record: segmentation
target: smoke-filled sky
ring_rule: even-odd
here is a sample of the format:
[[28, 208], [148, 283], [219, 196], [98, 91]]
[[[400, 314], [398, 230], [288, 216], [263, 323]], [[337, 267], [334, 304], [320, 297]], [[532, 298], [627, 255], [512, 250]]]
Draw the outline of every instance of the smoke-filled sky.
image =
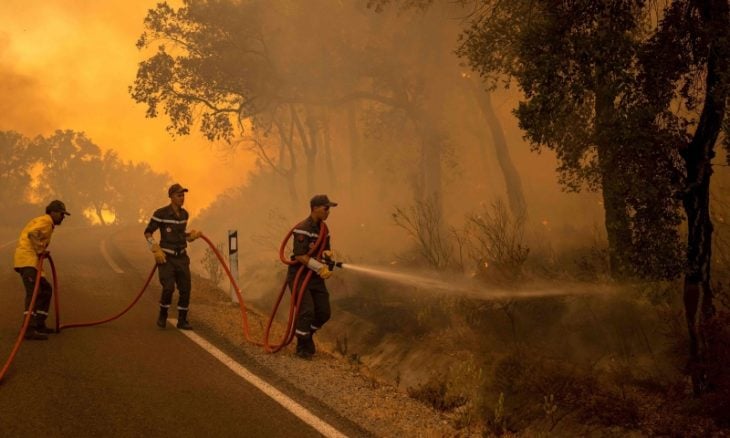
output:
[[[133, 82], [137, 66], [142, 57], [135, 44], [143, 29], [143, 20], [148, 9], [155, 7], [157, 0], [45, 0], [41, 2], [29, 2], [22, 0], [2, 0], [0, 7], [0, 130], [16, 130], [29, 137], [48, 134], [57, 129], [70, 129], [84, 132], [103, 149], [115, 148], [124, 160], [147, 161], [157, 170], [166, 172], [191, 189], [186, 205], [193, 213], [208, 205], [222, 189], [243, 182], [247, 171], [253, 167], [253, 158], [244, 152], [229, 156], [199, 136], [173, 139], [165, 130], [165, 118], [145, 119], [143, 106], [134, 103], [128, 93], [128, 87]], [[161, 204], [166, 202], [165, 193], [161, 193]]]

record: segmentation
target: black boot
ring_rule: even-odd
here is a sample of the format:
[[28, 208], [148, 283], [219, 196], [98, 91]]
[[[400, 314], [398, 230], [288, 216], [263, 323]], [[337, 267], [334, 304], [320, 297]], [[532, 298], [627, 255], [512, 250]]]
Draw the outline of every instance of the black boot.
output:
[[187, 315], [188, 311], [186, 310], [179, 310], [178, 313], [178, 318], [177, 327], [178, 329], [187, 330], [193, 330], [193, 328], [189, 323], [187, 320]]
[[47, 334], [56, 333], [55, 329], [54, 329], [47, 327], [44, 321], [39, 321], [36, 327], [36, 331], [42, 333]]
[[316, 352], [316, 348], [315, 343], [313, 339], [313, 337], [317, 330], [316, 329], [312, 329], [309, 341], [307, 345], [307, 347], [313, 356]]
[[38, 312], [35, 316], [35, 323], [36, 331], [42, 333], [46, 334], [55, 333], [55, 330], [47, 327], [45, 323], [46, 317], [47, 319], [47, 314], [38, 314]]
[[42, 332], [37, 329], [37, 315], [32, 315], [24, 337], [27, 340], [48, 340], [48, 335]]
[[160, 308], [160, 309], [158, 318], [156, 323], [158, 327], [163, 328], [167, 327], [166, 326], [166, 322], [168, 315], [168, 309], [163, 307]]
[[300, 358], [308, 360], [311, 360], [314, 354], [314, 345], [311, 334], [307, 334], [309, 335], [303, 336], [298, 335], [297, 338], [296, 355]]

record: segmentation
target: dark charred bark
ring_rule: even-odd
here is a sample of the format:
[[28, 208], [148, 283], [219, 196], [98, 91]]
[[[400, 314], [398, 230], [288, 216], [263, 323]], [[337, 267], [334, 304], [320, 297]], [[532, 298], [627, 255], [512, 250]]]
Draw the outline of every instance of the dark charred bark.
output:
[[617, 181], [619, 175], [602, 166], [602, 193], [604, 208], [605, 227], [607, 234], [610, 275], [616, 279], [624, 279], [630, 275], [630, 255], [632, 244], [632, 237], [629, 218], [627, 213], [626, 194], [623, 189], [621, 181]]
[[597, 73], [596, 110], [595, 135], [600, 170], [605, 219], [605, 226], [607, 234], [610, 272], [612, 277], [618, 279], [623, 279], [629, 276], [631, 272], [630, 265], [632, 246], [631, 224], [627, 208], [625, 180], [621, 174], [619, 165], [621, 145], [616, 144], [613, 134], [615, 125], [615, 118], [614, 100], [617, 93], [609, 87], [599, 85], [609, 83], [600, 71]]
[[512, 161], [502, 126], [494, 110], [489, 92], [481, 89], [473, 79], [469, 81], [471, 90], [480, 108], [491, 133], [496, 157], [504, 178], [507, 194], [508, 203], [512, 215], [516, 218], [521, 218], [525, 217], [527, 212], [520, 174]]
[[712, 160], [715, 155], [714, 147], [722, 127], [728, 93], [728, 42], [722, 35], [726, 35], [729, 23], [727, 0], [711, 0], [697, 5], [703, 20], [706, 24], [711, 39], [708, 49], [705, 101], [698, 125], [693, 138], [681, 154], [685, 162], [687, 181], [683, 202], [688, 224], [687, 261], [684, 284], [684, 296], [685, 314], [689, 332], [690, 354], [688, 370], [692, 379], [695, 395], [706, 391], [712, 380], [712, 376], [708, 375], [708, 363], [712, 362], [714, 354], [710, 335], [707, 330], [715, 313], [711, 283], [711, 262], [713, 226], [710, 214], [710, 183], [712, 172]]

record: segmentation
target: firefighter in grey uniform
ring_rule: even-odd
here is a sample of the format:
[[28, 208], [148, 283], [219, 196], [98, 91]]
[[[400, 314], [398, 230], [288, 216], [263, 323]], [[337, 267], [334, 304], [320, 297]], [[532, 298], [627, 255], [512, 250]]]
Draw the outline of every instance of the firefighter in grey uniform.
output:
[[[327, 219], [331, 208], [339, 204], [330, 201], [326, 195], [316, 195], [310, 201], [310, 216], [295, 227], [293, 231], [293, 249], [292, 260], [297, 260], [300, 264], [290, 265], [287, 278], [291, 291], [297, 271], [302, 264], [313, 271], [306, 289], [303, 294], [295, 326], [295, 334], [297, 338], [296, 355], [309, 360], [316, 352], [313, 336], [329, 319], [331, 314], [329, 299], [329, 294], [324, 281], [332, 275], [327, 265], [307, 255], [318, 239], [321, 223]], [[332, 259], [333, 255], [330, 245], [329, 234], [324, 244], [323, 257]], [[304, 278], [305, 272], [300, 277], [300, 285]]]
[[[159, 314], [157, 324], [160, 328], [165, 328], [174, 290], [176, 285], [179, 293], [178, 306], [178, 317], [177, 328], [187, 330], [193, 330], [187, 318], [189, 307], [191, 287], [190, 260], [186, 251], [187, 243], [199, 238], [203, 233], [195, 230], [186, 231], [189, 214], [182, 206], [188, 189], [176, 183], [167, 190], [171, 201], [169, 205], [156, 210], [150, 220], [144, 232], [145, 237], [158, 265], [159, 280], [162, 286]], [[160, 233], [160, 243], [154, 240], [153, 233], [159, 229]]]

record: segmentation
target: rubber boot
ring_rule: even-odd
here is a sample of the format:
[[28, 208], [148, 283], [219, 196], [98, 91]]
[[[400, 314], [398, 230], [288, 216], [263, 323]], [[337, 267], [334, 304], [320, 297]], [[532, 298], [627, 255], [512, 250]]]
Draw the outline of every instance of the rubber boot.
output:
[[48, 336], [44, 333], [37, 330], [37, 324], [36, 315], [32, 315], [24, 337], [24, 339], [29, 340], [47, 340]]
[[314, 354], [314, 345], [311, 334], [303, 336], [298, 334], [297, 337], [296, 356], [303, 359], [307, 360], [311, 360]]
[[168, 315], [168, 310], [167, 308], [163, 308], [161, 307], [160, 309], [158, 318], [156, 323], [158, 327], [163, 328], [165, 328]]
[[47, 327], [45, 323], [45, 321], [47, 317], [47, 315], [41, 315], [39, 314], [35, 316], [36, 322], [36, 331], [40, 333], [47, 334], [55, 333], [55, 330]]
[[313, 328], [311, 331], [309, 342], [307, 344], [307, 348], [313, 356], [316, 352], [316, 348], [314, 340], [314, 334], [315, 334], [317, 330]]
[[188, 311], [186, 310], [179, 310], [178, 313], [178, 318], [177, 327], [178, 329], [187, 330], [193, 330], [193, 328], [189, 323], [187, 320], [187, 315]]

